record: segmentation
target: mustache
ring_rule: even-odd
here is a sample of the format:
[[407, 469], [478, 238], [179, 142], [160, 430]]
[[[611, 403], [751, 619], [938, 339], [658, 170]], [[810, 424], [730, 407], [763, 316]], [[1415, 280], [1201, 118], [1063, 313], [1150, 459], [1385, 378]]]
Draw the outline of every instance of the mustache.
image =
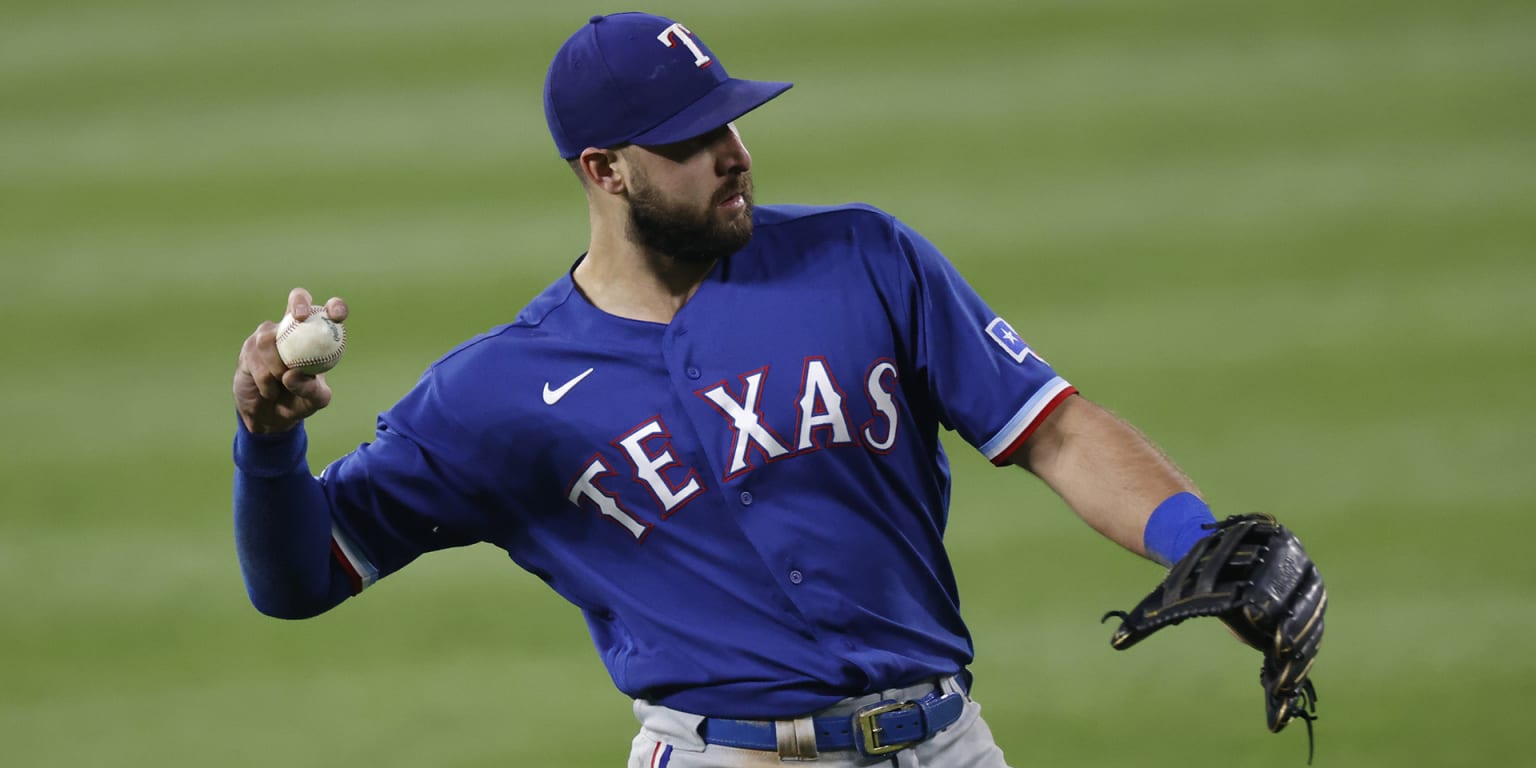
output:
[[721, 191], [717, 194], [712, 202], [716, 205], [722, 204], [730, 198], [738, 194], [742, 195], [744, 199], [751, 201], [753, 185], [749, 172], [743, 174], [734, 181], [723, 186]]

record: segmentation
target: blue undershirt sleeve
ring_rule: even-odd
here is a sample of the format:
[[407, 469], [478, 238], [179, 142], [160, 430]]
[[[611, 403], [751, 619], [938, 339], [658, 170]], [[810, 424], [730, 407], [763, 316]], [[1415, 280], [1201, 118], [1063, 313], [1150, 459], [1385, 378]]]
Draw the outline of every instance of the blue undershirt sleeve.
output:
[[332, 521], [329, 502], [318, 480], [310, 474], [306, 460], [307, 435], [302, 424], [283, 434], [252, 434], [239, 419], [233, 448], [235, 468], [233, 514], [235, 541], [244, 582], [252, 605], [265, 615], [288, 619], [310, 618], [332, 608], [354, 593], [351, 582], [332, 554]]

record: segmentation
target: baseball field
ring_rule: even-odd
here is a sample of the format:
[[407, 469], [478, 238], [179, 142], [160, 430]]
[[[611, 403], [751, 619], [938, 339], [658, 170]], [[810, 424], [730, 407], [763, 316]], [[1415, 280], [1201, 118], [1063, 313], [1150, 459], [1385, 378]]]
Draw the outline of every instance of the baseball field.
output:
[[[1067, 378], [1153, 436], [1198, 482], [1219, 513], [1272, 511], [1300, 533], [1327, 578], [1332, 602], [1317, 681], [1317, 766], [1527, 765], [1536, 662], [1536, 178], [1536, 5], [1500, 0], [1448, 3], [796, 0], [752, 4], [661, 0], [645, 8], [684, 21], [740, 77], [795, 80], [793, 91], [738, 124], [754, 157], [759, 203], [869, 201], [897, 214], [936, 241], [996, 308]], [[371, 438], [373, 420], [456, 342], [509, 318], [586, 247], [584, 200], [545, 132], [540, 91], [549, 56], [589, 14], [628, 8], [488, 0], [225, 3], [11, 0], [0, 22], [0, 384], [0, 764], [10, 767], [622, 766], [635, 723], [591, 647], [578, 612], [489, 546], [430, 555], [336, 611], [305, 623], [265, 619], [247, 605], [234, 554], [230, 518], [231, 374], [241, 340], [298, 285], [351, 301], [348, 356], [330, 377], [337, 400], [310, 423], [313, 468]], [[1210, 622], [1185, 623], [1124, 654], [1111, 651], [1101, 613], [1134, 604], [1161, 572], [1096, 536], [1029, 474], [993, 468], [962, 441], [948, 440], [956, 477], [949, 540], [978, 654], [976, 695], [1014, 766], [1303, 766], [1308, 746], [1300, 722], [1276, 736], [1264, 729], [1257, 656]]]

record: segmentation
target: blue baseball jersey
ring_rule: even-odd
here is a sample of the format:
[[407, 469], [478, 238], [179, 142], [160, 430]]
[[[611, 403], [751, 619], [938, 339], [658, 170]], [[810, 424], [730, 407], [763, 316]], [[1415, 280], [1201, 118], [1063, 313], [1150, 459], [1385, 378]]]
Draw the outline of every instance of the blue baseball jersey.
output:
[[953, 429], [995, 463], [1003, 463], [1058, 402], [1074, 391], [981, 299], [934, 246], [895, 218], [869, 206], [758, 208], [751, 243], [716, 266], [668, 325], [607, 315], [585, 300], [568, 275], [553, 283], [510, 323], [462, 344], [430, 367], [414, 389], [379, 419], [376, 439], [327, 466], [320, 478], [333, 513], [333, 550], [361, 589], [430, 550], [489, 541], [583, 611], [596, 647], [620, 691], [680, 710], [712, 716], [765, 718], [799, 716], [853, 695], [959, 671], [973, 656], [945, 546], [950, 474], [938, 427]]

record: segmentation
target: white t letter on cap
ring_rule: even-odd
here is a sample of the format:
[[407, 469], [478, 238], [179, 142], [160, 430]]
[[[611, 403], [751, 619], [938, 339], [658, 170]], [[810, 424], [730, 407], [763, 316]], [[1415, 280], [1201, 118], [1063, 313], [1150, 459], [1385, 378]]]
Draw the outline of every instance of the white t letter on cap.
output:
[[668, 48], [674, 48], [677, 41], [681, 41], [695, 56], [695, 65], [700, 68], [706, 68], [713, 61], [698, 46], [691, 37], [692, 33], [682, 23], [673, 23], [659, 34], [657, 39]]

